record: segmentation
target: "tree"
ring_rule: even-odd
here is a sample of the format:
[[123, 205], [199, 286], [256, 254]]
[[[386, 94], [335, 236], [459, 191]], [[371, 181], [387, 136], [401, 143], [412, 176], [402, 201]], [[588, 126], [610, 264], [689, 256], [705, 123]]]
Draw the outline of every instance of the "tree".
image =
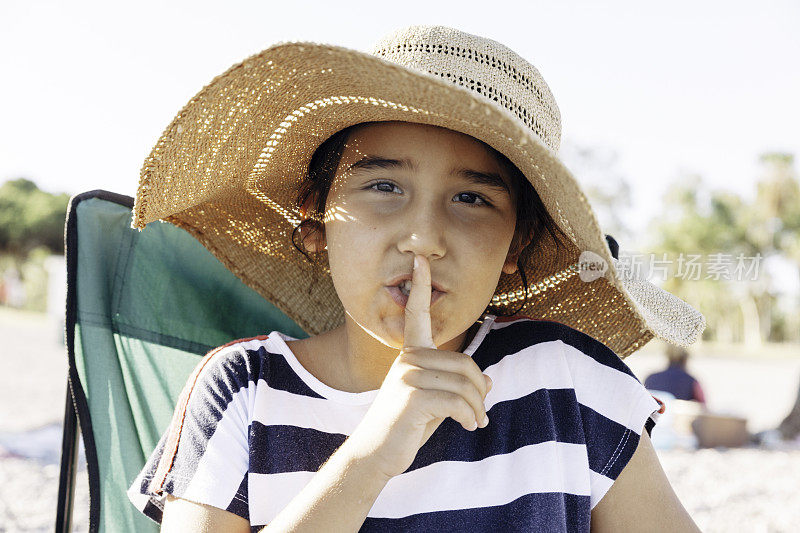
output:
[[663, 200], [663, 211], [651, 224], [653, 248], [657, 255], [666, 254], [671, 259], [672, 275], [665, 281], [663, 288], [674, 293], [700, 309], [706, 316], [709, 325], [703, 337], [733, 342], [742, 340], [740, 335], [748, 321], [742, 319], [742, 311], [748, 311], [747, 305], [742, 309], [742, 293], [725, 280], [707, 277], [707, 264], [693, 274], [685, 265], [699, 257], [701, 263], [706, 262], [714, 254], [724, 253], [733, 256], [740, 254], [747, 256], [753, 255], [754, 251], [745, 238], [745, 229], [740, 221], [745, 208], [742, 199], [734, 194], [722, 191], [709, 191], [700, 176], [688, 174], [680, 177], [669, 189]]
[[[757, 184], [757, 192], [748, 219], [748, 238], [753, 245], [761, 250], [765, 257], [779, 256], [795, 265], [796, 273], [800, 276], [800, 183], [793, 165], [794, 161], [793, 155], [780, 152], [770, 152], [760, 155], [761, 175]], [[796, 328], [790, 327], [799, 323], [796, 303], [791, 317], [779, 317], [772, 311], [776, 308], [761, 298], [758, 302], [762, 317], [762, 328], [765, 336], [769, 336], [784, 323], [789, 326], [787, 333], [792, 335], [797, 341]]]
[[[762, 172], [758, 181], [755, 199], [748, 201], [731, 192], [709, 190], [699, 176], [688, 175], [674, 185], [664, 200], [664, 212], [652, 224], [654, 248], [673, 257], [683, 254], [699, 254], [706, 260], [720, 253], [730, 257], [760, 257], [759, 262], [778, 256], [800, 262], [800, 186], [793, 168], [793, 156], [781, 153], [766, 153], [761, 156]], [[758, 277], [754, 279], [709, 279], [705, 275], [698, 279], [687, 280], [676, 277], [670, 277], [664, 287], [698, 306], [707, 315], [709, 327], [705, 336], [730, 341], [743, 341], [748, 344], [759, 344], [765, 340], [785, 340], [787, 334], [796, 341], [796, 333], [785, 327], [796, 319], [797, 309], [790, 310], [790, 317], [776, 315], [777, 295], [770, 292], [769, 272], [759, 265]]]
[[[764, 174], [759, 184], [756, 202], [756, 228], [754, 232], [765, 248], [778, 253], [783, 253], [794, 261], [796, 265], [800, 263], [800, 185], [793, 165], [794, 159], [792, 155], [783, 153], [765, 153], [761, 158]], [[777, 428], [784, 439], [794, 439], [800, 432], [800, 384], [796, 400], [792, 408]], [[800, 276], [800, 267], [797, 272]]]
[[53, 194], [40, 190], [34, 182], [23, 178], [9, 181], [0, 186], [0, 252], [22, 257], [35, 248], [43, 245], [53, 253], [63, 253], [63, 244], [64, 224], [69, 195], [65, 193]]

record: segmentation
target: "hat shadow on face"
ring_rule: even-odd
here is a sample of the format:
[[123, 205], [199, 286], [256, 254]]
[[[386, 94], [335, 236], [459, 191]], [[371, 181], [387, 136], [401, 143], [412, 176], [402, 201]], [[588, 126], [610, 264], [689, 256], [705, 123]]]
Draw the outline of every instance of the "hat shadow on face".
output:
[[[302, 249], [310, 253], [318, 253], [327, 249], [325, 222], [333, 216], [326, 205], [325, 213], [321, 212], [323, 197], [326, 203], [337, 179], [336, 174], [346, 148], [365, 157], [368, 155], [354, 146], [353, 142], [359, 140], [353, 138], [354, 131], [380, 122], [359, 123], [335, 134], [320, 146], [321, 155], [315, 154], [306, 172], [306, 178], [296, 201], [302, 222], [295, 228]], [[383, 124], [397, 124], [406, 127], [410, 125], [445, 130], [452, 134], [467, 137], [483, 149], [499, 167], [499, 172], [503, 174], [504, 181], [512, 183], [509, 192], [514, 205], [520, 201], [519, 192], [528, 182], [519, 170], [502, 154], [480, 140], [457, 131], [434, 126], [426, 126], [411, 122], [400, 122], [390, 121]], [[502, 271], [509, 276], [518, 271], [517, 260], [524, 249], [533, 239], [529, 228], [524, 236], [517, 224]], [[516, 208], [517, 221], [527, 211]], [[329, 141], [334, 145], [329, 149], [325, 146]], [[557, 231], [557, 226], [553, 221], [552, 228]], [[313, 184], [310, 191], [308, 186]]]
[[[339, 166], [343, 157], [349, 161], [355, 157], [369, 155], [352, 144], [362, 138], [352, 135], [358, 129], [377, 122], [356, 124], [334, 134], [321, 144], [311, 159], [296, 201], [302, 221], [295, 228], [292, 238], [299, 250], [315, 255], [307, 258], [316, 265], [330, 268], [327, 255], [327, 243], [325, 223], [335, 216], [329, 203], [330, 194], [336, 194], [335, 185], [342, 177]], [[547, 230], [551, 234], [555, 233], [554, 241], [567, 238], [552, 220], [519, 223], [520, 218], [545, 218], [547, 211], [530, 183], [518, 168], [504, 155], [479, 139], [457, 131], [441, 127], [401, 121], [389, 121], [404, 126], [416, 126], [425, 129], [447, 130], [448, 133], [469, 138], [471, 142], [460, 149], [479, 149], [481, 154], [474, 164], [482, 168], [486, 163], [486, 155], [497, 167], [496, 172], [502, 175], [512, 199], [514, 222], [514, 233], [498, 275], [504, 279], [520, 277], [523, 286], [528, 287], [523, 264], [530, 259], [535, 245], [533, 233]], [[526, 304], [524, 297], [519, 304], [498, 309], [487, 300], [484, 313], [506, 316], [512, 316]], [[521, 202], [529, 207], [531, 203], [538, 205], [538, 210], [520, 207]], [[448, 150], [458, 150], [459, 142], [452, 146], [448, 145]], [[415, 159], [413, 146], [408, 156]], [[499, 282], [493, 293], [500, 287]], [[336, 214], [348, 215], [344, 212]]]

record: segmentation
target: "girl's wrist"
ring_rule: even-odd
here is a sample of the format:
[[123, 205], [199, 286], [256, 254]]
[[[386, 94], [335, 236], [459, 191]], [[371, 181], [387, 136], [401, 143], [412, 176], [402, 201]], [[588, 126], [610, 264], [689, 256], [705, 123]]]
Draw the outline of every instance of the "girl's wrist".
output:
[[340, 448], [336, 451], [334, 455], [339, 455], [342, 461], [346, 463], [348, 468], [355, 468], [379, 482], [386, 483], [395, 475], [388, 473], [375, 453], [369, 449], [371, 447], [362, 445], [356, 433], [347, 438]]

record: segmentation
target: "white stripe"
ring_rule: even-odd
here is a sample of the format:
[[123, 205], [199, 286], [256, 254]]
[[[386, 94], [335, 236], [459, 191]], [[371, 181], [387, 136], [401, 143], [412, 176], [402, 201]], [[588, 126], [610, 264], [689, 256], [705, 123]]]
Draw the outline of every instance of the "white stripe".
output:
[[189, 500], [202, 502], [224, 509], [232, 502], [242, 480], [249, 469], [248, 410], [250, 387], [245, 387], [238, 391], [227, 406], [211, 438], [207, 443], [203, 454], [185, 492], [179, 496]]
[[[644, 420], [641, 416], [643, 411], [651, 412], [659, 408], [658, 404], [635, 377], [602, 364], [581, 351], [559, 340], [563, 346], [564, 355], [571, 370], [577, 400], [583, 405], [639, 434], [642, 433]], [[641, 418], [642, 426], [638, 423]]]
[[[507, 454], [494, 456], [475, 462], [446, 461], [433, 464], [392, 478], [382, 492], [368, 516], [396, 518], [424, 512], [503, 505], [529, 493], [560, 492], [581, 495], [589, 495], [588, 462], [585, 445], [549, 441], [543, 443], [525, 446]], [[416, 493], [421, 495], [415, 502], [403, 502], [403, 496]]]
[[252, 416], [253, 420], [265, 425], [287, 425], [318, 430], [323, 432], [350, 435], [362, 419], [371, 404], [357, 405], [344, 404], [320, 398], [311, 397], [271, 388], [264, 380], [259, 380], [257, 385], [256, 400]]
[[560, 341], [551, 341], [529, 346], [516, 353], [507, 355], [498, 362], [487, 367], [484, 371], [492, 380], [493, 386], [487, 395], [485, 401], [487, 410], [499, 402], [521, 398], [537, 390], [544, 389], [571, 389], [573, 385], [572, 379], [564, 358]]
[[[421, 513], [493, 506], [507, 504], [526, 494], [553, 492], [590, 496], [590, 486], [588, 462], [585, 446], [551, 441], [523, 447], [508, 454], [494, 456], [475, 462], [443, 461], [396, 476], [388, 482], [367, 515], [374, 518], [399, 518]], [[259, 494], [259, 504], [251, 506], [251, 525], [268, 524], [301, 491], [314, 475], [313, 471], [275, 474], [249, 474], [250, 494]]]
[[251, 525], [265, 525], [270, 523], [308, 483], [314, 476], [315, 472], [304, 471], [269, 474], [248, 473], [248, 492], [250, 496], [250, 503], [249, 508]]
[[608, 477], [590, 470], [591, 486], [590, 509], [593, 509], [611, 487], [614, 481]]

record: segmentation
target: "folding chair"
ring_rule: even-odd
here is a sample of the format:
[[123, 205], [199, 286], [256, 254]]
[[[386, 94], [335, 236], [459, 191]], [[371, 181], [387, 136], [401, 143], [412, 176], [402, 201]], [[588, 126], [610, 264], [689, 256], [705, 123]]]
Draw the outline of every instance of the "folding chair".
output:
[[71, 198], [65, 229], [67, 272], [66, 330], [69, 365], [56, 526], [56, 531], [70, 531], [77, 455], [77, 426], [84, 441], [89, 482], [90, 531], [157, 531], [157, 526], [132, 506], [125, 493], [169, 423], [178, 396], [190, 372], [202, 356], [211, 349], [235, 339], [250, 337], [277, 329], [300, 339], [308, 336], [296, 323], [233, 275], [190, 234], [169, 223], [154, 223], [141, 232], [130, 228], [133, 198], [97, 189]]

